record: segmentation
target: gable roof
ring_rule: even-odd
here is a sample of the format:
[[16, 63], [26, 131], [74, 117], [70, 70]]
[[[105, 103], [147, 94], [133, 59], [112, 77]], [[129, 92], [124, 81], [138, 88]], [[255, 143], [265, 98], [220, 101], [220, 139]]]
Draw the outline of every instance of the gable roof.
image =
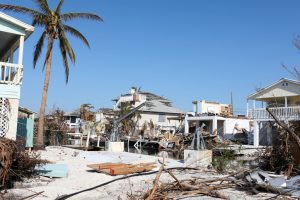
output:
[[[141, 112], [163, 113], [174, 114], [184, 114], [185, 112], [180, 109], [176, 108], [172, 106], [172, 102], [166, 98], [162, 96], [160, 96], [150, 92], [140, 91], [138, 93], [146, 96], [146, 106], [143, 107], [138, 110]], [[130, 93], [123, 95], [120, 96], [122, 97], [126, 96], [130, 96], [133, 94], [128, 94]], [[118, 101], [119, 98], [113, 99], [113, 101]]]
[[[173, 114], [184, 114], [185, 112], [177, 108], [170, 106], [172, 105], [167, 104], [162, 101], [156, 100], [147, 100], [146, 106], [145, 106], [138, 110], [140, 111], [145, 112], [166, 113]], [[148, 105], [149, 103], [149, 107]]]
[[[252, 94], [247, 97], [247, 100], [253, 100], [258, 96], [261, 94], [262, 94], [268, 90], [284, 82], [286, 82], [298, 85], [300, 86], [300, 81], [290, 79], [286, 78], [281, 78], [281, 79], [274, 83], [258, 90], [258, 91]], [[300, 93], [300, 90], [299, 91]]]

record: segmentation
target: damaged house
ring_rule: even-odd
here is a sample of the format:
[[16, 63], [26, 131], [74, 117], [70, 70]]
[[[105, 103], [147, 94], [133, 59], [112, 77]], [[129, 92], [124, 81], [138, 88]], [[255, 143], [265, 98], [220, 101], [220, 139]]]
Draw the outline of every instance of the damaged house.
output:
[[139, 91], [134, 87], [130, 89], [129, 93], [112, 100], [115, 102], [114, 107], [114, 111], [120, 110], [124, 105], [128, 105], [132, 108], [134, 108], [141, 104], [141, 102], [146, 102], [145, 106], [142, 106], [137, 112], [139, 116], [137, 119], [137, 131], [143, 131], [144, 135], [158, 136], [161, 133], [169, 132], [170, 133], [175, 133], [177, 129], [181, 126], [184, 118], [185, 112], [177, 108], [173, 107], [171, 101], [163, 97], [154, 94], [149, 92], [145, 92]]
[[[272, 135], [276, 128], [275, 125], [274, 120], [267, 111], [266, 108], [269, 107], [272, 112], [281, 120], [287, 122], [300, 121], [300, 81], [287, 79], [288, 78], [283, 78], [278, 81], [270, 85], [263, 88], [248, 96], [247, 101], [247, 114], [249, 118], [253, 119], [254, 125], [254, 146], [264, 145], [268, 145], [272, 144]], [[252, 101], [252, 108], [250, 108], [249, 102]]]
[[10, 139], [16, 139], [17, 130], [18, 114], [20, 95], [20, 91], [22, 83], [23, 77], [23, 60], [24, 42], [32, 33], [35, 28], [20, 21], [1, 12], [0, 13], [0, 137], [6, 137]]
[[237, 116], [233, 116], [232, 106], [228, 104], [223, 104], [215, 102], [209, 102], [204, 100], [200, 101], [193, 101], [193, 112], [189, 112], [185, 119], [185, 134], [195, 133], [198, 128], [202, 127], [202, 133], [206, 135], [210, 135], [212, 137], [217, 137], [222, 140], [223, 139], [235, 139], [235, 138], [239, 132], [242, 136], [241, 142], [245, 144], [249, 144], [253, 143], [252, 135], [248, 133], [252, 130], [251, 129], [252, 125], [251, 120], [245, 117]]

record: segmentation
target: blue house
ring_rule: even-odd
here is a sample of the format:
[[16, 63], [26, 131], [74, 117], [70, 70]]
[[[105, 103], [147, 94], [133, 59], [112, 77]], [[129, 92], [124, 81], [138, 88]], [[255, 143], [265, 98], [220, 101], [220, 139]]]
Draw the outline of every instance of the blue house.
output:
[[0, 12], [0, 137], [6, 137], [10, 139], [16, 139], [17, 126], [18, 116], [18, 112], [20, 96], [20, 91], [22, 83], [23, 75], [23, 62], [24, 42], [31, 34], [35, 28], [27, 24], [12, 17]]

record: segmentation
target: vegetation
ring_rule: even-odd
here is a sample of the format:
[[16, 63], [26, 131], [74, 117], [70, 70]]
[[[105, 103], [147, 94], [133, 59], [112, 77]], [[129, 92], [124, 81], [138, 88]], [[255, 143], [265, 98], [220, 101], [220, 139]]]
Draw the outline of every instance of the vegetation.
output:
[[75, 54], [68, 39], [67, 34], [68, 33], [74, 36], [82, 41], [86, 46], [90, 47], [90, 46], [86, 38], [76, 29], [66, 24], [68, 22], [74, 19], [86, 19], [91, 20], [102, 21], [102, 19], [97, 15], [89, 13], [77, 13], [79, 12], [63, 13], [61, 11], [65, 0], [60, 0], [58, 4], [55, 9], [51, 9], [48, 4], [48, 0], [35, 0], [34, 2], [38, 8], [38, 10], [34, 10], [29, 8], [13, 5], [0, 4], [0, 9], [5, 10], [13, 11], [19, 13], [23, 13], [29, 15], [33, 20], [32, 25], [43, 28], [42, 34], [39, 39], [36, 45], [34, 54], [33, 63], [35, 67], [41, 55], [45, 40], [47, 40], [47, 49], [45, 58], [44, 63], [44, 68], [46, 68], [44, 84], [42, 97], [39, 115], [39, 119], [37, 141], [37, 145], [41, 147], [44, 143], [43, 138], [44, 121], [45, 109], [47, 98], [48, 89], [51, 71], [52, 62], [52, 58], [53, 48], [54, 42], [59, 41], [59, 47], [63, 62], [65, 72], [66, 82], [67, 84], [69, 77], [69, 59], [74, 64], [76, 59]]

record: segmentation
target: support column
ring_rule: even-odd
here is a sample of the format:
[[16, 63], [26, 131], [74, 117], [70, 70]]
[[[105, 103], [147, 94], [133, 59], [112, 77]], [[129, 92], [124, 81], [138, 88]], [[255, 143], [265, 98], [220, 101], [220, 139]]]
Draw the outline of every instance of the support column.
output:
[[287, 104], [288, 104], [286, 95], [285, 97], [285, 108], [289, 107], [288, 106]]
[[256, 120], [253, 121], [254, 125], [253, 137], [253, 141], [254, 139], [253, 143], [255, 147], [258, 147], [259, 145], [259, 124], [257, 123], [260, 123]]
[[18, 68], [16, 78], [17, 76], [17, 83], [21, 83], [22, 78], [23, 74], [22, 75], [23, 71], [22, 69], [23, 65], [23, 60], [24, 44], [24, 36], [20, 36], [19, 47], [19, 51], [18, 62], [19, 66]]
[[214, 131], [215, 131], [219, 130], [217, 128], [217, 119], [216, 115], [213, 119], [212, 133], [212, 135], [214, 135]]
[[187, 134], [189, 133], [189, 121], [187, 115], [184, 120], [186, 121], [184, 123], [185, 131], [184, 133]]
[[247, 111], [247, 115], [245, 116], [249, 117], [249, 103], [247, 99], [247, 107], [246, 105], [247, 109], [246, 113]]
[[18, 64], [21, 65], [23, 64], [23, 59], [24, 45], [24, 36], [20, 36], [19, 45], [19, 51]]
[[257, 108], [256, 107], [256, 102], [257, 101], [253, 100], [253, 109]]

